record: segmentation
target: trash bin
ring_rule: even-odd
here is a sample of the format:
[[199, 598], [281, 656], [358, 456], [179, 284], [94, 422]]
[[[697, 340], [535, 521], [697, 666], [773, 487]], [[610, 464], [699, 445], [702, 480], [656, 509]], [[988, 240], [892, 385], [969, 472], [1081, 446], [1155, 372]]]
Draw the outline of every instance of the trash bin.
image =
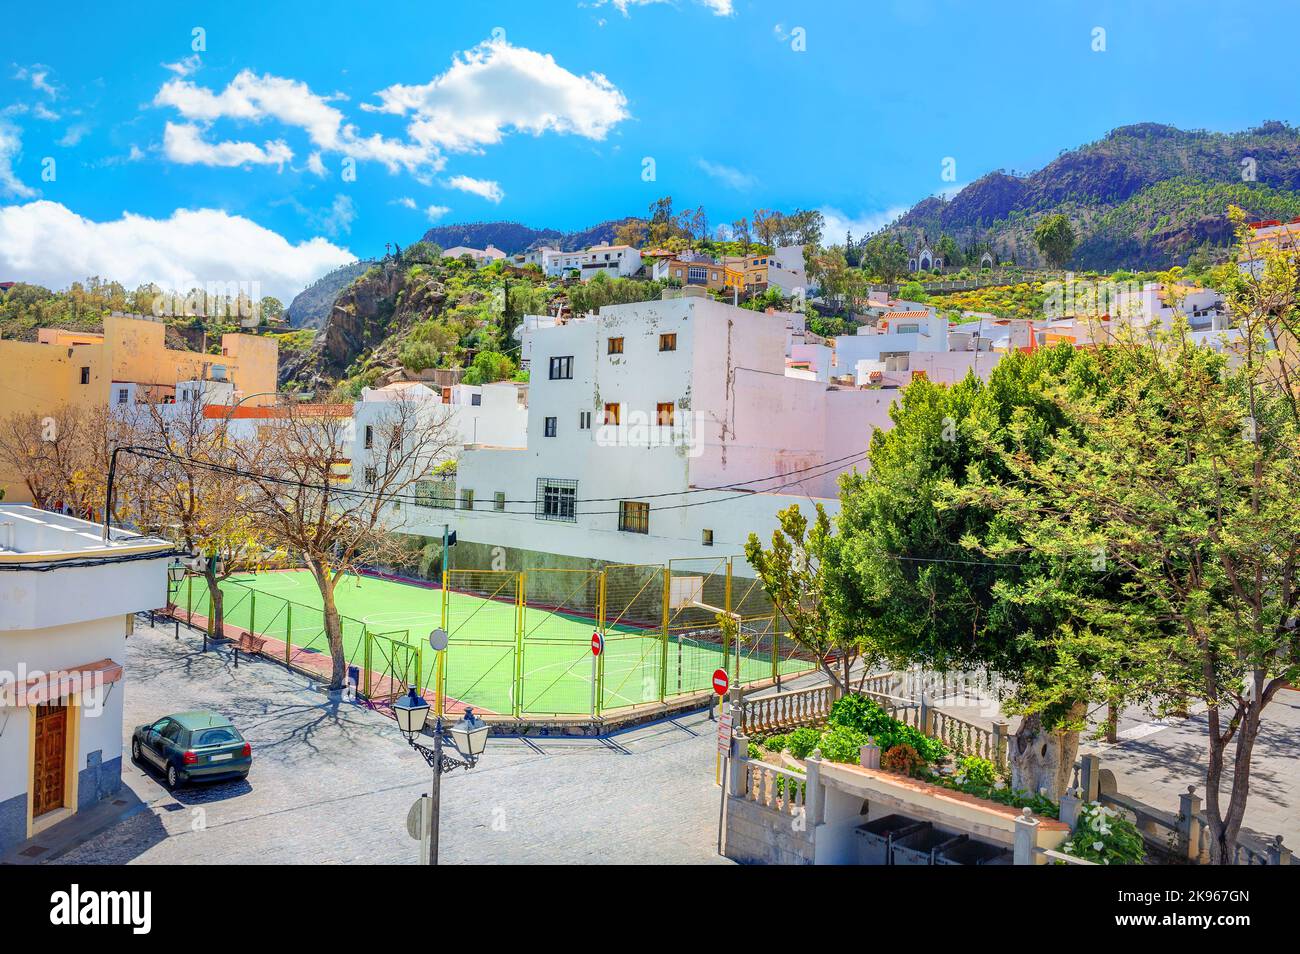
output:
[[935, 853], [934, 865], [1010, 865], [1012, 860], [1012, 852], [1002, 847], [984, 842], [969, 839], [958, 844], [943, 847]]
[[934, 864], [935, 855], [939, 851], [955, 847], [968, 839], [967, 835], [954, 835], [932, 827], [927, 829], [895, 837], [891, 846], [892, 864], [898, 866], [928, 866]]
[[898, 814], [890, 814], [858, 826], [855, 830], [860, 839], [859, 844], [859, 865], [890, 865], [890, 845], [898, 837], [931, 827], [929, 822], [919, 822]]

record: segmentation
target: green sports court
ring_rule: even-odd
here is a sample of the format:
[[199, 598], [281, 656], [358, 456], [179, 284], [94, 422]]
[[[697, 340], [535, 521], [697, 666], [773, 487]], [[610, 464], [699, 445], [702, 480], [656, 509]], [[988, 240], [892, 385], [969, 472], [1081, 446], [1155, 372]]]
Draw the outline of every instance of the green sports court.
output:
[[[664, 588], [677, 592], [684, 586], [730, 594], [733, 588], [702, 573], [677, 579], [662, 566], [644, 566], [595, 571], [542, 570], [518, 572], [452, 571], [443, 587], [374, 575], [347, 575], [335, 589], [348, 664], [359, 669], [358, 687], [369, 696], [414, 685], [449, 711], [471, 706], [484, 713], [516, 716], [593, 715], [709, 690], [715, 669], [723, 668], [744, 684], [811, 669], [777, 633], [777, 619], [768, 604], [741, 621], [739, 647], [722, 635], [710, 604], [672, 606]], [[233, 576], [222, 584], [225, 626], [269, 638], [262, 653], [313, 673], [328, 672], [329, 656], [319, 590], [308, 570], [280, 570]], [[194, 617], [208, 616], [207, 586], [193, 577], [174, 592], [172, 601]], [[438, 655], [427, 644], [430, 631], [440, 626], [448, 631], [449, 649]], [[594, 632], [603, 634], [603, 651], [598, 659], [591, 651]]]

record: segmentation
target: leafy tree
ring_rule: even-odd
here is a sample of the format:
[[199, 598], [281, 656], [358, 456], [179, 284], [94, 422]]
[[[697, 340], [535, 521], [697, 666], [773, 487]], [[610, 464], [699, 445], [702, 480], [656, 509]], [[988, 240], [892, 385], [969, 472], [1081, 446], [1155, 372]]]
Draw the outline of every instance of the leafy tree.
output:
[[773, 532], [770, 547], [764, 548], [756, 534], [751, 533], [744, 547], [745, 556], [788, 627], [788, 635], [816, 661], [841, 694], [850, 691], [852, 670], [861, 662], [863, 676], [881, 657], [864, 626], [865, 620], [853, 614], [839, 598], [844, 588], [834, 588], [834, 555], [841, 542], [834, 537], [824, 508], [818, 504], [812, 522], [794, 505], [778, 513], [778, 528]]
[[[1067, 553], [1091, 548], [1122, 569], [1129, 582], [1121, 593], [1104, 594], [1084, 609], [1087, 623], [1123, 616], [1133, 625], [1134, 640], [1121, 660], [1103, 654], [1096, 668], [1148, 687], [1158, 711], [1181, 711], [1194, 698], [1206, 704], [1206, 807], [1213, 863], [1232, 864], [1250, 791], [1252, 757], [1267, 712], [1280, 690], [1300, 680], [1300, 509], [1300, 410], [1297, 406], [1295, 348], [1297, 267], [1292, 253], [1265, 249], [1258, 276], [1242, 275], [1229, 300], [1243, 337], [1232, 359], [1196, 344], [1181, 320], [1168, 335], [1122, 341], [1100, 352], [1097, 360], [1130, 368], [1130, 384], [1102, 404], [1093, 396], [1051, 397], [1073, 425], [1054, 436], [1045, 455], [1005, 454], [1017, 482], [987, 491], [985, 499], [1018, 526], [1024, 545], [1041, 558], [1063, 559]], [[1062, 654], [1080, 651], [1082, 633], [1062, 633]]]
[[1035, 228], [1033, 238], [1040, 252], [1051, 268], [1063, 268], [1070, 259], [1077, 240], [1076, 234], [1067, 217], [1063, 214], [1058, 213], [1046, 217]]
[[263, 322], [272, 322], [277, 321], [283, 316], [284, 308], [283, 304], [276, 298], [272, 296], [264, 296], [260, 301], [258, 307], [258, 313]]
[[516, 372], [514, 361], [507, 355], [490, 351], [478, 352], [462, 379], [464, 384], [477, 385], [510, 379]]
[[892, 284], [907, 272], [908, 256], [907, 247], [891, 235], [877, 235], [866, 242], [862, 254], [862, 263], [866, 272], [877, 277], [886, 284]]
[[[1068, 783], [1087, 701], [1126, 697], [1131, 687], [1094, 681], [1091, 665], [1099, 655], [1114, 654], [1129, 635], [1121, 619], [1093, 620], [1083, 612], [1090, 599], [1122, 584], [1121, 578], [1096, 571], [1092, 551], [1071, 552], [1071, 563], [1040, 559], [1012, 560], [970, 552], [979, 540], [1016, 540], [1017, 525], [985, 501], [959, 499], [959, 489], [967, 484], [999, 486], [1012, 476], [1004, 456], [1013, 449], [1030, 457], [1048, 452], [1047, 438], [1068, 422], [1064, 412], [1041, 393], [1046, 386], [1060, 387], [1069, 395], [1106, 393], [1111, 384], [1098, 375], [1091, 355], [1065, 346], [1004, 357], [985, 384], [972, 375], [949, 388], [920, 380], [911, 384], [891, 412], [894, 428], [872, 435], [869, 470], [842, 479], [839, 562], [832, 577], [841, 588], [836, 603], [870, 619], [874, 637], [893, 660], [943, 670], [981, 670], [1003, 674], [1017, 686], [1003, 708], [1023, 716], [1010, 752], [1015, 787], [1060, 794]], [[1056, 649], [1061, 633], [1086, 624], [1094, 651], [1065, 661]]]

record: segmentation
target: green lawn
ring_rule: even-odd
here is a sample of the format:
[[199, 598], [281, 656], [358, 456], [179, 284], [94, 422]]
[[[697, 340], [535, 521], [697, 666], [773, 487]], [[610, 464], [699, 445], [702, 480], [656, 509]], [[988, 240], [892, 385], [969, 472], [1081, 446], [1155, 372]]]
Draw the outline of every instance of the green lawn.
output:
[[[444, 663], [446, 697], [487, 711], [506, 714], [514, 710], [517, 607], [513, 603], [452, 591], [447, 613], [450, 642]], [[658, 701], [662, 668], [666, 665], [665, 687], [668, 696], [710, 688], [713, 671], [724, 664], [724, 654], [709, 634], [670, 634], [666, 644], [658, 631], [619, 626], [606, 631], [601, 690], [602, 710]], [[589, 643], [596, 624], [592, 618], [530, 606], [524, 609], [521, 673], [521, 712], [535, 714], [580, 714], [591, 712], [595, 669]], [[372, 577], [348, 577], [336, 588], [336, 603], [344, 621], [344, 649], [350, 664], [365, 666], [365, 630], [422, 648], [421, 686], [432, 691], [434, 654], [427, 644], [428, 632], [442, 624], [442, 590]], [[308, 571], [280, 571], [232, 578], [223, 585], [226, 623], [290, 644], [293, 659], [311, 653], [328, 654], [318, 589]], [[743, 682], [770, 678], [773, 666], [766, 641], [763, 650], [749, 648], [739, 664]], [[385, 640], [372, 641], [371, 671], [385, 670]], [[193, 588], [193, 612], [206, 616], [206, 589], [197, 582]], [[807, 670], [808, 663], [790, 658], [781, 662], [782, 673]], [[413, 661], [397, 665], [413, 679]], [[186, 594], [181, 592], [177, 603], [186, 605]], [[735, 675], [735, 659], [727, 668]]]

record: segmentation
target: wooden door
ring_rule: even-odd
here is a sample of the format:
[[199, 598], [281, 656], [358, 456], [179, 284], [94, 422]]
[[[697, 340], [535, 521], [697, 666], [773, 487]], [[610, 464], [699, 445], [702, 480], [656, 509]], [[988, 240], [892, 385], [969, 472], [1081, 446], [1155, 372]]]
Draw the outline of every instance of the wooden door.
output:
[[64, 800], [67, 718], [67, 708], [61, 703], [49, 703], [36, 706], [34, 775], [32, 787], [33, 817], [38, 817], [50, 811], [63, 807]]

